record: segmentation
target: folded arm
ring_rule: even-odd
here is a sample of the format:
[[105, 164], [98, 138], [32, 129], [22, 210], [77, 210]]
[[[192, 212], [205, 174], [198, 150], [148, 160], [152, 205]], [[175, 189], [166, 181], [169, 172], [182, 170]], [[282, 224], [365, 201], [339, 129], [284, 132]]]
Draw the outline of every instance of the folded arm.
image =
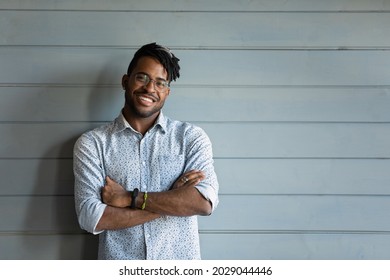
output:
[[[209, 215], [212, 211], [210, 202], [203, 197], [195, 187], [198, 183], [204, 179], [204, 174], [200, 171], [193, 170], [185, 173], [177, 179], [170, 190], [162, 192], [155, 192], [147, 193], [147, 198], [145, 203], [143, 192], [139, 192], [135, 202], [136, 209], [130, 209], [129, 206], [132, 202], [132, 197], [131, 192], [127, 191], [120, 185], [109, 177], [106, 178], [106, 184], [102, 189], [102, 198], [104, 203], [108, 205], [105, 210], [96, 228], [98, 230], [117, 229], [129, 227], [144, 223], [164, 215], [175, 216]], [[144, 210], [140, 210], [144, 202], [145, 206]]]

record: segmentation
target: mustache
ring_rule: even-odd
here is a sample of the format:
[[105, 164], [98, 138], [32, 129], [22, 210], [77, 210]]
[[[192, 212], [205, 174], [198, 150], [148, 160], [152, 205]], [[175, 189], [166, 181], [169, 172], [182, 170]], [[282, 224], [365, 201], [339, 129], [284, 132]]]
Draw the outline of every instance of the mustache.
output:
[[146, 91], [138, 91], [133, 93], [136, 95], [142, 95], [146, 97], [150, 98], [155, 101], [156, 101], [156, 102], [160, 100], [159, 97], [152, 94]]

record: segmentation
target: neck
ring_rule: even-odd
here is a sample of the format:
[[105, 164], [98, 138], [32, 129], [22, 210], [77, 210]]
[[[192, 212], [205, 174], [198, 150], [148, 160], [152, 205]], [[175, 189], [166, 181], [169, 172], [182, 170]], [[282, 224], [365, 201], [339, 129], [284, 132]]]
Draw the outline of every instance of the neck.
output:
[[126, 107], [124, 108], [123, 108], [122, 112], [126, 120], [130, 125], [133, 129], [137, 131], [143, 135], [153, 126], [157, 119], [160, 113], [160, 112], [157, 113], [149, 117], [141, 117], [137, 116], [130, 110]]

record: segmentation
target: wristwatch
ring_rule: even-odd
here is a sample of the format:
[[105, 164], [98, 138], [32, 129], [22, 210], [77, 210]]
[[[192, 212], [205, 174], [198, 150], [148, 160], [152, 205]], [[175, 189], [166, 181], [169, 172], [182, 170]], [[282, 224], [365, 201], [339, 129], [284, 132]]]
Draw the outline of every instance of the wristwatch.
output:
[[132, 198], [130, 207], [131, 209], [135, 209], [136, 207], [136, 199], [138, 195], [139, 191], [139, 189], [137, 188], [135, 188], [132, 193]]

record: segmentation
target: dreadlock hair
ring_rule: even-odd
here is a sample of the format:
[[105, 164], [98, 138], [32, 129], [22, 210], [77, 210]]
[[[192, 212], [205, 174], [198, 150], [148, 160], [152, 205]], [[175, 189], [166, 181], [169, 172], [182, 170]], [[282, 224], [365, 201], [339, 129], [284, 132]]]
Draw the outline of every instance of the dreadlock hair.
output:
[[168, 79], [169, 85], [172, 80], [176, 82], [176, 79], [180, 77], [180, 73], [179, 59], [167, 48], [163, 46], [159, 45], [155, 43], [151, 43], [143, 46], [135, 53], [133, 58], [130, 63], [126, 74], [130, 75], [136, 66], [140, 58], [145, 56], [149, 56], [154, 58], [158, 60], [164, 67], [168, 74]]

